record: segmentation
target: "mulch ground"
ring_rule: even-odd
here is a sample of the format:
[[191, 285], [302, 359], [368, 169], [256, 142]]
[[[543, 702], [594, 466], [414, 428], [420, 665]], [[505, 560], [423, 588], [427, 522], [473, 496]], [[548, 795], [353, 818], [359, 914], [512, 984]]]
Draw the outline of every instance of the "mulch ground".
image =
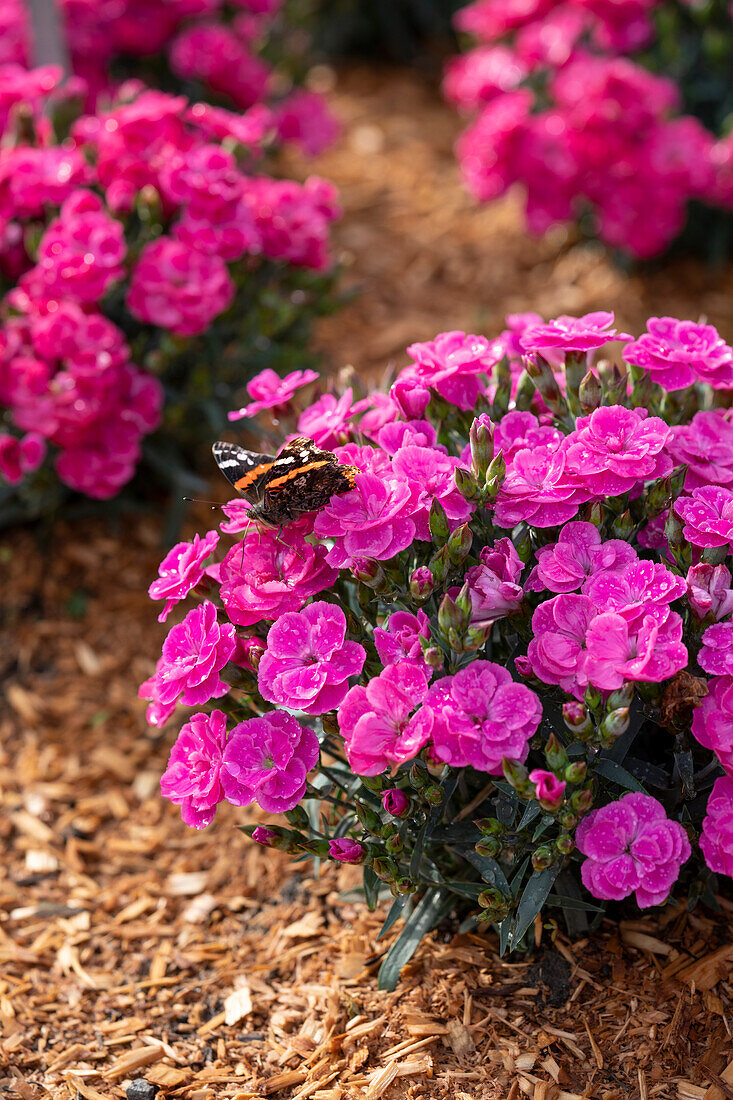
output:
[[[550, 927], [537, 928], [538, 949], [527, 959], [498, 959], [495, 939], [440, 930], [421, 948], [394, 994], [378, 992], [375, 975], [387, 943], [376, 940], [384, 912], [369, 916], [357, 900], [355, 869], [329, 870], [314, 879], [311, 868], [257, 848], [235, 829], [243, 814], [225, 806], [209, 830], [192, 832], [156, 791], [174, 732], [149, 732], [136, 686], [151, 673], [165, 631], [145, 593], [161, 555], [161, 522], [153, 517], [123, 517], [117, 526], [89, 521], [44, 532], [14, 531], [0, 537], [0, 839], [0, 1097], [71, 1100], [123, 1097], [132, 1079], [143, 1078], [168, 1096], [196, 1100], [443, 1098], [454, 1100], [571, 1100], [582, 1097], [603, 1100], [724, 1100], [733, 1096], [731, 903], [723, 899], [721, 914], [675, 910], [621, 925], [607, 922], [592, 940], [571, 942]], [[533, 308], [545, 314], [610, 306], [633, 332], [649, 313], [706, 314], [733, 338], [733, 276], [687, 265], [627, 281], [593, 248], [559, 237], [540, 244], [523, 238], [514, 200], [477, 211], [459, 189], [450, 153], [456, 122], [415, 76], [353, 70], [339, 78], [332, 100], [346, 127], [344, 143], [316, 166], [342, 188], [347, 213], [338, 235], [350, 280], [363, 286], [363, 295], [320, 329], [319, 338], [332, 363], [374, 374], [411, 341], [454, 326], [492, 333], [506, 311]], [[198, 530], [212, 523], [211, 512], [200, 512]]]

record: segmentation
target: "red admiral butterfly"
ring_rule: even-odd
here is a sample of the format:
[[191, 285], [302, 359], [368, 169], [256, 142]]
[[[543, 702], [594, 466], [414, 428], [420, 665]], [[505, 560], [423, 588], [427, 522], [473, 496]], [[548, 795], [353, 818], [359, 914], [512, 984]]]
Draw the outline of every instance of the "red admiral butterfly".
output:
[[354, 487], [354, 478], [359, 471], [357, 467], [340, 464], [333, 453], [319, 449], [308, 437], [298, 437], [287, 443], [275, 457], [248, 451], [236, 444], [220, 441], [213, 444], [212, 451], [219, 468], [239, 494], [251, 503], [249, 517], [267, 527], [280, 528], [305, 513], [316, 511], [324, 507], [334, 495], [345, 493]]

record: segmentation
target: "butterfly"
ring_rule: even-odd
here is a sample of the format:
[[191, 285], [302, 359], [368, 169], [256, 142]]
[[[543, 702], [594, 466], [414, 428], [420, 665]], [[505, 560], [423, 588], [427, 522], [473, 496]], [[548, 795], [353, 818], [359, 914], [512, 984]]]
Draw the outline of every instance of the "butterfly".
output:
[[213, 443], [212, 452], [219, 468], [239, 494], [250, 502], [249, 518], [267, 527], [281, 528], [305, 513], [316, 511], [324, 507], [334, 495], [345, 493], [354, 487], [355, 475], [361, 471], [355, 466], [341, 464], [333, 453], [320, 449], [308, 437], [298, 437], [286, 443], [275, 457], [249, 451], [236, 444], [220, 441]]

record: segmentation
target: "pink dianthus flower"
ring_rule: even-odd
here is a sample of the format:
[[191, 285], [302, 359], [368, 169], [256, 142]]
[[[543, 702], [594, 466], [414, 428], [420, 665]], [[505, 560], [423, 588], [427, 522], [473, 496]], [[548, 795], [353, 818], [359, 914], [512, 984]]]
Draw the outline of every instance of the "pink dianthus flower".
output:
[[177, 700], [187, 706], [198, 706], [226, 694], [230, 687], [220, 679], [220, 673], [234, 653], [236, 640], [235, 629], [231, 623], [218, 624], [216, 606], [206, 599], [201, 605], [191, 610], [180, 624], [173, 626], [163, 644], [162, 661], [156, 672], [157, 686], [156, 697], [158, 702], [165, 706]]
[[284, 813], [296, 806], [305, 792], [308, 772], [316, 765], [319, 757], [319, 741], [313, 730], [300, 724], [292, 715], [276, 710], [240, 723], [232, 729], [222, 756], [221, 781], [224, 796], [232, 805], [247, 806], [255, 800], [266, 813]]
[[218, 532], [211, 530], [202, 538], [196, 533], [192, 542], [181, 542], [175, 545], [164, 558], [159, 568], [159, 578], [150, 585], [148, 593], [151, 599], [163, 599], [167, 602], [158, 618], [158, 622], [165, 622], [168, 615], [175, 605], [185, 598], [189, 593], [203, 578], [205, 571], [205, 563], [216, 547], [220, 537]]
[[686, 667], [688, 659], [687, 649], [682, 642], [683, 621], [679, 615], [672, 611], [661, 623], [650, 614], [646, 614], [641, 623], [631, 624], [619, 614], [605, 612], [593, 619], [587, 630], [584, 671], [588, 681], [602, 690], [615, 690], [632, 681], [659, 682], [670, 678]]
[[632, 339], [628, 334], [619, 333], [611, 327], [614, 321], [614, 313], [607, 311], [597, 311], [578, 317], [563, 315], [547, 323], [526, 329], [519, 341], [525, 354], [537, 353], [544, 354], [546, 349], [561, 350], [566, 353], [584, 353], [602, 347], [611, 341]]
[[225, 263], [219, 256], [203, 253], [178, 240], [161, 237], [144, 247], [132, 274], [127, 300], [128, 308], [139, 320], [170, 330], [177, 335], [190, 336], [202, 333], [216, 317], [227, 309], [233, 300], [235, 289]]
[[612, 611], [626, 619], [630, 624], [635, 623], [648, 615], [661, 622], [667, 618], [670, 604], [684, 595], [686, 591], [686, 584], [683, 578], [671, 573], [663, 564], [646, 560], [634, 561], [612, 572], [604, 571], [591, 576], [584, 585], [583, 592], [605, 611]]
[[161, 778], [160, 784], [161, 794], [172, 802], [181, 806], [181, 816], [186, 825], [196, 828], [204, 828], [213, 821], [217, 805], [225, 798], [221, 780], [222, 758], [227, 737], [226, 714], [216, 709], [210, 714], [197, 713], [183, 726], [171, 751], [167, 767]]
[[359, 842], [347, 837], [334, 839], [329, 841], [329, 854], [331, 858], [339, 862], [350, 864], [359, 864], [363, 861], [366, 854], [366, 848]]
[[241, 626], [251, 626], [263, 620], [275, 620], [285, 613], [299, 611], [310, 597], [331, 587], [337, 578], [338, 572], [326, 562], [326, 547], [314, 546], [298, 531], [286, 528], [277, 539], [274, 532], [249, 530], [244, 539], [244, 545], [237, 544], [232, 547], [216, 571], [216, 578], [220, 584], [220, 595], [230, 621]]
[[577, 847], [586, 858], [581, 867], [581, 880], [593, 896], [601, 899], [620, 900], [635, 892], [638, 905], [645, 908], [664, 902], [679, 874], [681, 866], [691, 855], [690, 844], [684, 829], [679, 823], [668, 819], [662, 805], [654, 798], [640, 792], [629, 792], [616, 801], [593, 811], [581, 820], [576, 833]]
[[267, 647], [258, 665], [258, 682], [260, 691], [265, 699], [288, 708], [313, 715], [319, 715], [335, 709], [341, 704], [349, 689], [348, 678], [360, 674], [366, 657], [365, 649], [357, 642], [346, 640], [346, 617], [339, 606], [318, 600], [300, 611], [282, 614], [270, 628], [267, 637]]
[[416, 665], [424, 671], [429, 680], [433, 674], [433, 669], [426, 664], [420, 639], [429, 640], [431, 635], [429, 618], [422, 609], [418, 609], [416, 616], [406, 611], [397, 611], [390, 616], [385, 629], [377, 626], [374, 630], [374, 641], [380, 661], [386, 667], [390, 665], [409, 663]]
[[415, 526], [415, 538], [430, 542], [429, 515], [433, 500], [438, 500], [445, 510], [449, 526], [452, 530], [469, 520], [475, 508], [469, 503], [458, 490], [455, 480], [455, 470], [462, 465], [458, 458], [442, 454], [436, 448], [408, 445], [399, 449], [393, 458], [392, 467], [395, 474], [409, 484], [416, 494], [415, 506], [412, 516]]
[[585, 648], [587, 630], [598, 612], [592, 600], [585, 595], [561, 594], [541, 604], [533, 613], [532, 622], [533, 637], [528, 646], [526, 661], [520, 661], [518, 667], [524, 672], [525, 668], [545, 683], [559, 686], [564, 691], [581, 698], [588, 682], [585, 670]]
[[518, 608], [524, 598], [520, 581], [523, 565], [511, 540], [507, 538], [498, 539], [493, 548], [489, 546], [482, 547], [479, 555], [480, 563], [468, 569], [465, 576], [471, 600], [471, 625], [476, 627], [488, 625]]
[[274, 409], [279, 410], [288, 405], [296, 391], [317, 380], [319, 376], [317, 372], [309, 369], [294, 371], [282, 378], [274, 371], [267, 368], [256, 375], [248, 382], [246, 388], [249, 395], [253, 400], [246, 406], [236, 411], [229, 412], [228, 419], [234, 421], [247, 417], [252, 417], [264, 409]]
[[365, 686], [359, 685], [351, 688], [338, 711], [338, 720], [350, 766], [356, 775], [372, 776], [414, 758], [428, 740], [428, 731], [421, 727], [414, 712], [427, 693], [428, 681], [424, 671], [413, 664], [391, 664]]
[[572, 592], [582, 588], [588, 579], [600, 572], [618, 572], [637, 560], [637, 554], [633, 547], [623, 540], [613, 539], [603, 542], [597, 528], [591, 523], [578, 521], [566, 524], [561, 531], [557, 543], [539, 547], [536, 552], [537, 564], [525, 586], [531, 591], [540, 591], [544, 588], [554, 593]]
[[13, 485], [19, 484], [26, 476], [39, 468], [43, 462], [46, 452], [46, 443], [42, 435], [36, 432], [30, 432], [20, 438], [0, 431], [0, 476], [4, 478], [7, 483]]
[[418, 718], [421, 728], [429, 733], [431, 744], [431, 754], [437, 759], [454, 767], [471, 767], [494, 774], [501, 774], [503, 757], [524, 761], [528, 753], [528, 743], [538, 726], [543, 712], [539, 699], [526, 685], [515, 683], [506, 668], [488, 661], [476, 660], [453, 676], [442, 677], [429, 689]]
[[647, 332], [624, 347], [623, 356], [625, 360], [646, 370], [654, 381], [670, 392], [684, 388], [698, 381], [707, 383], [714, 388], [729, 388], [733, 383], [733, 350], [720, 336], [714, 326], [690, 321], [682, 321], [669, 317], [651, 317], [647, 323]]
[[727, 774], [733, 778], [733, 678], [729, 675], [712, 677], [708, 683], [708, 694], [694, 710], [691, 728], [693, 735], [700, 744], [714, 752]]
[[535, 796], [545, 810], [553, 811], [560, 806], [566, 786], [566, 781], [559, 780], [552, 772], [542, 769], [533, 769], [529, 774], [528, 778], [535, 786]]
[[416, 525], [413, 518], [418, 504], [418, 493], [407, 481], [393, 477], [388, 479], [370, 473], [356, 474], [354, 490], [334, 497], [317, 515], [314, 530], [318, 537], [334, 538], [334, 546], [328, 551], [327, 560], [329, 565], [339, 568], [349, 568], [358, 559], [371, 558], [381, 561], [390, 559], [410, 545], [415, 537]]
[[350, 423], [356, 410], [353, 405], [353, 390], [349, 388], [338, 398], [331, 394], [324, 394], [302, 412], [298, 420], [297, 427], [299, 433], [311, 439], [320, 447], [331, 448], [346, 441], [350, 432]]
[[731, 574], [727, 567], [721, 564], [701, 563], [688, 569], [686, 580], [688, 600], [693, 611], [699, 619], [704, 619], [708, 614], [718, 621], [733, 613], [733, 593]]
[[702, 647], [698, 656], [698, 663], [703, 670], [715, 676], [733, 675], [733, 622], [720, 622], [712, 625], [705, 631], [702, 637]]
[[733, 491], [727, 488], [708, 485], [694, 490], [689, 497], [678, 498], [673, 505], [674, 511], [683, 521], [683, 537], [694, 546], [705, 548], [724, 546], [733, 543]]
[[518, 452], [524, 449], [534, 450], [540, 447], [546, 447], [554, 451], [563, 440], [562, 433], [549, 425], [540, 425], [537, 419], [531, 412], [516, 410], [508, 413], [496, 424], [494, 438], [495, 452], [502, 451], [506, 462], [509, 466]]
[[688, 466], [684, 484], [685, 491], [689, 492], [704, 485], [709, 485], [730, 487], [733, 483], [733, 426], [725, 417], [723, 410], [704, 410], [695, 414], [690, 423], [673, 426], [667, 448], [676, 465]]
[[464, 410], [473, 409], [484, 388], [478, 376], [489, 374], [498, 357], [487, 338], [467, 334], [461, 331], [450, 331], [437, 335], [434, 340], [410, 345], [407, 351], [416, 364], [400, 373], [400, 378], [413, 378], [428, 388], [433, 389], [448, 402]]
[[576, 515], [580, 504], [588, 500], [589, 493], [574, 482], [566, 469], [566, 456], [564, 450], [541, 446], [534, 450], [524, 449], [516, 453], [498, 495], [495, 508], [495, 522], [500, 527], [511, 528], [523, 520], [536, 527], [549, 527], [565, 523]]
[[590, 416], [576, 419], [576, 431], [566, 440], [566, 471], [574, 482], [598, 497], [620, 495], [633, 489], [639, 482], [668, 475], [672, 468], [671, 460], [664, 449], [670, 436], [670, 429], [661, 418], [647, 416], [642, 412], [616, 405], [596, 409]]
[[711, 871], [733, 878], [733, 778], [726, 776], [716, 780], [708, 800], [706, 817], [703, 822], [702, 833], [699, 843], [707, 866]]

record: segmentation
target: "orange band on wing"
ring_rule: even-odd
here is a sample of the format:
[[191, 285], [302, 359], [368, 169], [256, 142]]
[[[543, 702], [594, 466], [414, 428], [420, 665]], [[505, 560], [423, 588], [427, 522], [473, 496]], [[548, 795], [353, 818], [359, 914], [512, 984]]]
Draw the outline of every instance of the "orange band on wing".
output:
[[234, 482], [234, 488], [241, 492], [245, 490], [271, 467], [272, 463], [266, 463], [258, 466], [249, 471], [246, 475]]
[[315, 469], [332, 464], [331, 460], [321, 460], [323, 461], [312, 462], [293, 470], [279, 478], [272, 480], [267, 486], [267, 491], [274, 489], [286, 483], [296, 477], [302, 474]]

